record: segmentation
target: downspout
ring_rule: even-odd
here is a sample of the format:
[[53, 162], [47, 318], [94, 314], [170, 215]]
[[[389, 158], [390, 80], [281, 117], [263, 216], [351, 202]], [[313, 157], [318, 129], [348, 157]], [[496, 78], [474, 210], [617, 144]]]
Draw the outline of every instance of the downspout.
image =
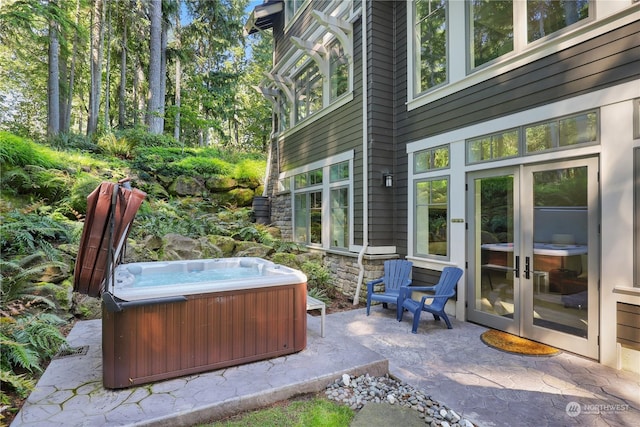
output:
[[363, 166], [362, 170], [363, 194], [363, 238], [362, 247], [359, 253], [357, 263], [359, 271], [357, 284], [353, 302], [353, 305], [358, 305], [361, 286], [364, 276], [364, 271], [363, 258], [368, 246], [368, 147], [368, 125], [367, 98], [368, 92], [367, 41], [367, 11], [366, 9], [368, 2], [362, 2], [362, 7], [361, 16], [362, 22], [361, 31], [362, 53], [362, 125], [363, 129], [362, 146], [362, 158]]
[[269, 146], [268, 151], [266, 168], [264, 180], [264, 184], [262, 196], [267, 198], [268, 194], [268, 186], [270, 182], [272, 162], [271, 155], [272, 157], [272, 148], [274, 141], [276, 133], [275, 124], [275, 114], [276, 114], [274, 109], [272, 109], [272, 130], [269, 137]]

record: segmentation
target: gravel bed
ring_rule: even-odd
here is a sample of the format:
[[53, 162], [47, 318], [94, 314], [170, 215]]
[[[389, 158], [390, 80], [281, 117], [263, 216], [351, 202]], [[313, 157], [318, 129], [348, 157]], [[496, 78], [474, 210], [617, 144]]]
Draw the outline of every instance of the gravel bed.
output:
[[325, 393], [327, 398], [348, 406], [354, 410], [358, 410], [368, 403], [386, 403], [414, 409], [425, 422], [432, 427], [440, 426], [445, 427], [474, 427], [473, 423], [465, 419], [451, 409], [440, 403], [416, 389], [395, 379], [387, 374], [383, 377], [372, 377], [367, 374], [357, 377], [344, 374], [341, 378], [337, 379], [327, 387]]

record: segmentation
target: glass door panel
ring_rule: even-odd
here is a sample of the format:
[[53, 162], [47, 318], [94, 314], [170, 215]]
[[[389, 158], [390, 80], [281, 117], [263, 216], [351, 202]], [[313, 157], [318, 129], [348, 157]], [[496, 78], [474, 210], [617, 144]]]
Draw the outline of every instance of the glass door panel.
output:
[[516, 204], [515, 175], [510, 173], [495, 175], [475, 176], [470, 179], [470, 188], [472, 192], [473, 208], [475, 212], [473, 224], [470, 228], [473, 237], [472, 252], [470, 259], [474, 259], [471, 275], [474, 279], [470, 288], [473, 304], [468, 311], [469, 319], [500, 329], [519, 334], [519, 309], [516, 303], [518, 299], [518, 247], [514, 244], [517, 239], [515, 231], [516, 223], [514, 211]]
[[591, 357], [597, 358], [597, 309], [599, 300], [597, 286], [598, 269], [597, 264], [598, 207], [597, 158], [533, 166], [524, 169], [523, 190], [528, 195], [522, 199], [523, 224], [529, 224], [523, 231], [523, 279], [528, 285], [523, 291], [523, 336]]

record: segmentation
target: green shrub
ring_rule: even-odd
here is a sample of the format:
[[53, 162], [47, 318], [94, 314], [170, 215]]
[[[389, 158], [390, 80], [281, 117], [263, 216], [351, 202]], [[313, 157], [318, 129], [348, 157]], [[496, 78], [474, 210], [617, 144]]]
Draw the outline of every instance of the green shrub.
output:
[[128, 159], [132, 157], [135, 146], [133, 142], [124, 137], [118, 138], [112, 133], [106, 133], [98, 139], [97, 145], [103, 153], [123, 159]]
[[45, 168], [52, 168], [61, 165], [57, 158], [54, 154], [53, 150], [35, 143], [27, 139], [15, 135], [8, 132], [0, 131], [0, 163], [3, 167], [12, 166], [23, 167], [27, 165], [33, 165]]
[[233, 173], [233, 177], [237, 179], [249, 179], [260, 180], [264, 178], [265, 171], [266, 167], [266, 161], [262, 160], [248, 159], [243, 159], [235, 165]]
[[71, 189], [71, 193], [69, 197], [69, 203], [70, 207], [79, 213], [86, 214], [87, 210], [87, 196], [101, 184], [102, 180], [92, 175], [82, 173], [77, 176], [76, 180]]
[[130, 142], [134, 147], [176, 147], [179, 145], [174, 138], [163, 134], [153, 134], [148, 132], [143, 128], [131, 128], [116, 132], [117, 139], [124, 139]]
[[231, 174], [233, 170], [233, 166], [221, 159], [209, 157], [187, 157], [171, 164], [170, 169], [173, 175], [189, 175], [195, 173], [202, 175], [227, 175]]
[[60, 151], [65, 150], [79, 150], [89, 152], [94, 152], [98, 151], [97, 145], [91, 141], [91, 138], [85, 135], [70, 133], [61, 133], [49, 140], [49, 145], [53, 148]]
[[300, 268], [307, 277], [307, 284], [310, 292], [314, 291], [321, 295], [323, 294], [330, 298], [335, 297], [336, 288], [330, 283], [331, 273], [322, 265], [316, 262], [311, 261], [307, 261], [302, 264]]

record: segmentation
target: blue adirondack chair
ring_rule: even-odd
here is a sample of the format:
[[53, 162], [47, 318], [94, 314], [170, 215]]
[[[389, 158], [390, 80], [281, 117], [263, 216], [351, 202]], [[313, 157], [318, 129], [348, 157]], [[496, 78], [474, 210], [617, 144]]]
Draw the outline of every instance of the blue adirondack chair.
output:
[[[384, 262], [384, 277], [371, 281], [367, 283], [367, 308], [366, 312], [368, 317], [370, 310], [371, 301], [378, 301], [383, 303], [383, 307], [387, 308], [389, 303], [396, 304], [396, 319], [398, 317], [402, 303], [400, 300], [400, 291], [401, 287], [409, 286], [411, 282], [410, 276], [413, 262], [405, 260], [389, 260]], [[385, 287], [384, 292], [374, 292], [374, 285], [384, 283]]]
[[[398, 314], [398, 320], [402, 322], [403, 313], [405, 309], [413, 313], [413, 320], [412, 333], [417, 333], [418, 326], [421, 312], [425, 311], [433, 314], [435, 320], [439, 321], [441, 316], [444, 319], [449, 330], [453, 328], [448, 317], [444, 310], [447, 300], [455, 295], [456, 291], [456, 286], [463, 273], [462, 269], [455, 267], [445, 267], [437, 284], [429, 287], [404, 287], [401, 291], [401, 308]], [[411, 298], [411, 293], [415, 291], [433, 291], [436, 295], [427, 295], [422, 297], [421, 301], [417, 301]], [[432, 299], [431, 303], [425, 304], [426, 299]]]

